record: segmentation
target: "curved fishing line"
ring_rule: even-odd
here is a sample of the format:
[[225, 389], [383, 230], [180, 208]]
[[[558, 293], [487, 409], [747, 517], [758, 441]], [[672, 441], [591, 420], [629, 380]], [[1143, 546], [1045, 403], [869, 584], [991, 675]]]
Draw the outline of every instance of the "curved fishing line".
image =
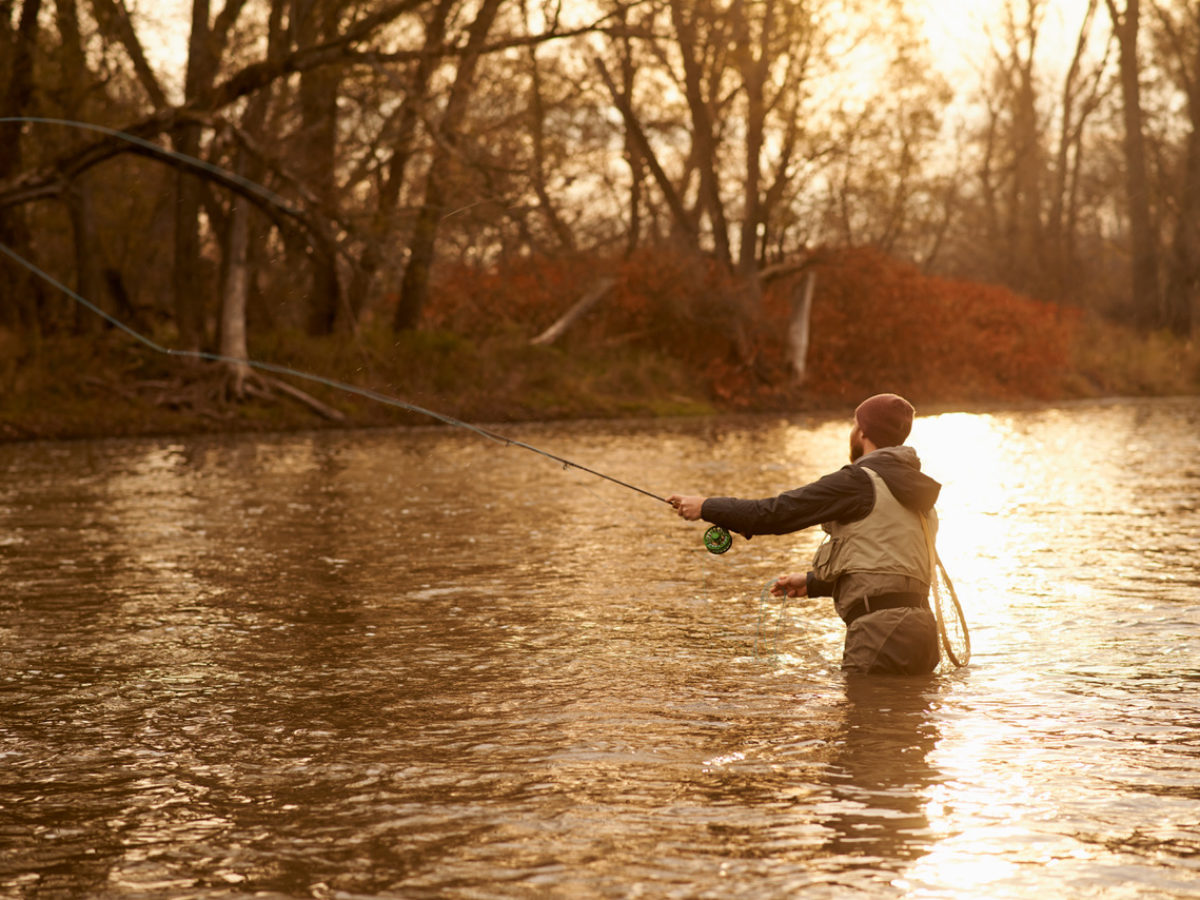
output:
[[[971, 650], [969, 632], [964, 613], [950, 578], [936, 550], [932, 531], [924, 514], [920, 516], [929, 556], [930, 574], [934, 610], [938, 631], [943, 648], [955, 668], [962, 668], [968, 664]], [[944, 612], [940, 586], [941, 581], [945, 582], [949, 599], [952, 604], [955, 618], [948, 629]]]
[[[767, 608], [772, 596], [771, 591], [778, 579], [774, 577], [767, 581], [760, 593], [757, 623], [754, 644], [754, 655], [757, 660], [762, 658], [759, 649], [761, 643], [765, 651], [768, 646], [768, 639], [764, 627], [767, 617]], [[770, 640], [770, 656], [773, 660], [779, 656], [779, 643], [785, 624], [785, 611], [789, 600], [786, 591], [779, 605], [774, 633]]]
[[[284, 366], [201, 351], [176, 350], [159, 344], [110, 315], [7, 246], [0, 244], [0, 249], [13, 260], [125, 333], [156, 352], [169, 356], [246, 365], [258, 370], [303, 379], [391, 406], [424, 415], [452, 426], [466, 429], [495, 442], [528, 450], [569, 468], [573, 468], [668, 504], [667, 498], [528, 444], [434, 411], [370, 390]], [[153, 142], [129, 133], [97, 124], [51, 117], [11, 116], [0, 118], [0, 123], [26, 123], [56, 125], [99, 133], [125, 141], [155, 155], [174, 159], [233, 183], [294, 215], [299, 212], [281, 197], [260, 184], [207, 161], [163, 147]]]
[[0, 242], [0, 251], [27, 270], [41, 278], [119, 330], [154, 351], [169, 357], [246, 365], [260, 371], [297, 378], [397, 408], [426, 416], [451, 426], [467, 430], [499, 444], [524, 449], [569, 468], [578, 470], [670, 505], [667, 499], [650, 491], [521, 441], [464, 421], [376, 391], [282, 365], [203, 351], [181, 350], [164, 346], [129, 326], [97, 306], [35, 264]]
[[[828, 668], [834, 665], [811, 640], [798, 644], [792, 642], [791, 649], [784, 651], [782, 647], [789, 622], [788, 611], [797, 607], [789, 607], [790, 598], [785, 591], [777, 602], [771, 592], [778, 579], [773, 577], [765, 583], [760, 593], [754, 647], [754, 658], [760, 660], [765, 659], [776, 664], [785, 663], [785, 657], [805, 657], [808, 663], [821, 667]], [[768, 608], [776, 601], [778, 605], [773, 630], [768, 620], [772, 616]]]
[[156, 156], [173, 159], [216, 176], [221, 180], [232, 183], [295, 216], [301, 215], [301, 211], [261, 184], [208, 161], [173, 150], [127, 132], [92, 123], [59, 118], [26, 116], [0, 117], [0, 124], [11, 123], [27, 123], [63, 126], [98, 133], [124, 141]]

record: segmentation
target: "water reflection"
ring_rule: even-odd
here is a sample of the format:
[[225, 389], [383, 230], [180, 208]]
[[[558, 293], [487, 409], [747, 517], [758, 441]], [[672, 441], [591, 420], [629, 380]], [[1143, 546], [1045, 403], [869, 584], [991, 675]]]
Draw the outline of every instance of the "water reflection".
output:
[[[1200, 469], [1192, 457], [1200, 403], [1169, 401], [924, 417], [913, 432], [927, 471], [943, 482], [941, 550], [968, 611], [975, 651], [971, 669], [917, 682], [844, 681], [836, 670], [842, 626], [820, 602], [761, 607], [760, 588], [774, 574], [806, 565], [817, 536], [760, 537], [716, 558], [702, 550], [699, 532], [656, 501], [446, 429], [179, 441], [123, 441], [0, 447], [0, 567], [7, 588], [0, 623], [0, 894], [17, 897], [630, 896], [1118, 896], [1132, 883], [1162, 897], [1196, 892], [1196, 728]], [[687, 489], [765, 496], [816, 478], [845, 459], [844, 421], [770, 420], [524, 427], [515, 436], [662, 494]], [[764, 618], [773, 635], [769, 653], [756, 646]]]
[[941, 736], [934, 716], [941, 690], [941, 679], [934, 677], [881, 679], [849, 678], [845, 685], [846, 700], [841, 710], [839, 730], [832, 740], [837, 749], [830, 763], [829, 780], [837, 805], [829, 814], [826, 824], [835, 833], [826, 845], [830, 854], [869, 858], [891, 868], [923, 855], [930, 841], [930, 823], [926, 813], [927, 794], [940, 775], [928, 758]]

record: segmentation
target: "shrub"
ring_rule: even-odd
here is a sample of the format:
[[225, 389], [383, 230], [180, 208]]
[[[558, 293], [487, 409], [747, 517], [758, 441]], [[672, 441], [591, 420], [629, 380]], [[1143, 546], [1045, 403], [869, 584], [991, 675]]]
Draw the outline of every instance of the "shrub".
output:
[[[462, 266], [444, 268], [423, 327], [466, 335], [479, 340], [500, 334], [535, 336], [551, 324], [603, 276], [616, 276], [615, 289], [562, 339], [562, 346], [595, 352], [605, 347], [632, 346], [672, 359], [687, 367], [708, 396], [730, 408], [761, 408], [793, 403], [801, 396], [792, 378], [787, 339], [790, 300], [797, 279], [772, 286], [761, 299], [713, 260], [658, 246], [619, 260], [602, 256], [518, 257], [489, 268]], [[926, 400], [949, 402], [1053, 397], [1063, 392], [1077, 317], [1074, 312], [1024, 297], [998, 286], [926, 276], [913, 266], [866, 247], [822, 250], [812, 262], [817, 276], [804, 398], [842, 403], [885, 388]]]
[[[854, 248], [821, 252], [816, 265], [817, 285], [812, 309], [807, 391], [817, 395], [850, 399], [885, 389], [911, 396], [942, 401], [962, 401], [1052, 397], [1061, 393], [1070, 364], [1072, 340], [1078, 317], [1074, 311], [1021, 296], [1003, 287], [923, 275], [915, 266], [892, 259], [873, 249]], [[770, 310], [777, 320], [787, 313], [775, 296]]]

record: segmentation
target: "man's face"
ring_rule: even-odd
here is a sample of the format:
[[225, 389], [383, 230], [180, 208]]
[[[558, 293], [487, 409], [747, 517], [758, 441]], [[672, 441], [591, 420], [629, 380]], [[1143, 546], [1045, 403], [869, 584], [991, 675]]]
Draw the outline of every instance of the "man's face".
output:
[[863, 439], [863, 434], [856, 420], [849, 435], [850, 457], [851, 462], [855, 462], [864, 454]]

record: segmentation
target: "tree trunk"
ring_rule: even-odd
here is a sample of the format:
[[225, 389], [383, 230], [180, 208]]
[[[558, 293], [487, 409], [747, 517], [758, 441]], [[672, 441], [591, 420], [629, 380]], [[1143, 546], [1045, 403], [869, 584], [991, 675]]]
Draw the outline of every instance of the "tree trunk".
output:
[[[337, 102], [340, 85], [339, 67], [325, 66], [303, 72], [300, 77], [299, 100], [301, 123], [298, 173], [324, 209], [334, 208], [336, 190]], [[305, 254], [305, 260], [294, 260], [296, 270], [311, 270], [312, 288], [307, 292], [306, 331], [313, 335], [324, 335], [333, 332], [340, 305], [340, 290], [335, 256], [319, 251]], [[294, 0], [291, 13], [300, 47], [316, 46], [336, 35], [337, 4], [326, 0]]]
[[[643, 188], [644, 168], [641, 151], [627, 126], [624, 130], [624, 149], [625, 159], [630, 170], [630, 186], [628, 206], [628, 227], [625, 243], [625, 254], [628, 258], [637, 250], [641, 242], [643, 206]], [[620, 57], [622, 86], [621, 91], [623, 96], [630, 97], [633, 93], [636, 71], [633, 56], [633, 42], [626, 28], [627, 24], [628, 9], [623, 3], [617, 11], [623, 31]]]
[[[75, 253], [76, 293], [103, 309], [107, 306], [102, 299], [105, 284], [102, 248], [97, 236], [92, 190], [86, 176], [74, 182], [66, 197], [66, 203], [72, 228]], [[94, 331], [99, 329], [102, 323], [99, 318], [76, 303], [76, 329], [82, 331]]]
[[810, 337], [811, 310], [817, 274], [811, 269], [796, 286], [794, 290], [791, 319], [789, 325], [789, 344], [792, 364], [796, 382], [801, 385], [806, 377], [806, 363]]
[[423, 201], [415, 221], [409, 247], [409, 257], [402, 281], [394, 322], [395, 329], [399, 331], [415, 329], [429, 294], [431, 269], [434, 259], [440, 221], [444, 215], [447, 195], [449, 191], [452, 155], [459, 142], [477, 67], [484, 45], [502, 0], [484, 0], [469, 30], [467, 45], [461, 58], [439, 128], [441, 140], [437, 143], [427, 176]]
[[231, 380], [231, 393], [240, 400], [244, 395], [245, 384], [253, 371], [245, 361], [249, 358], [247, 342], [246, 313], [249, 281], [248, 242], [250, 209], [248, 202], [241, 198], [235, 198], [231, 211], [225, 258], [225, 281], [222, 299], [220, 355], [236, 362], [225, 361]]
[[738, 30], [739, 56], [742, 60], [742, 79], [747, 97], [747, 127], [745, 164], [746, 174], [743, 195], [743, 214], [737, 263], [738, 271], [744, 276], [751, 276], [757, 267], [759, 230], [762, 223], [762, 207], [760, 194], [762, 155], [765, 138], [766, 112], [765, 89], [771, 58], [770, 38], [774, 30], [774, 0], [768, 0], [764, 3], [757, 50], [752, 49], [753, 40], [744, 0], [739, 0], [735, 5], [738, 16]]
[[1137, 43], [1139, 27], [1139, 0], [1128, 0], [1123, 15], [1117, 11], [1115, 0], [1106, 0], [1118, 39], [1120, 78], [1123, 99], [1124, 151], [1126, 166], [1126, 193], [1129, 217], [1132, 264], [1131, 281], [1133, 322], [1145, 331], [1163, 325], [1160, 304], [1157, 246], [1150, 206], [1150, 190], [1140, 94], [1140, 73]]
[[[103, 308], [102, 292], [104, 284], [102, 259], [103, 249], [98, 238], [91, 180], [87, 174], [74, 179], [63, 196], [71, 223], [75, 254], [75, 290], [79, 295]], [[84, 96], [91, 79], [88, 71], [80, 29], [76, 0], [59, 0], [55, 5], [55, 16], [61, 43], [61, 86], [58, 91], [66, 119], [85, 119]], [[73, 304], [75, 328], [82, 331], [97, 331], [103, 324], [99, 318], [79, 304]]]
[[1178, 78], [1186, 93], [1190, 130], [1185, 140], [1183, 168], [1177, 192], [1178, 208], [1169, 256], [1164, 301], [1165, 324], [1175, 335], [1188, 338], [1193, 331], [1200, 301], [1200, 10], [1196, 10], [1180, 30], [1160, 6], [1159, 19], [1178, 63]]
[[[199, 216], [202, 203], [202, 181], [180, 170], [176, 180], [176, 201], [173, 288], [180, 349], [193, 352], [201, 349], [204, 341], [204, 295], [202, 268], [200, 264], [200, 229]], [[211, 84], [212, 68], [209, 47], [209, 0], [193, 0], [191, 28], [184, 94], [193, 100]], [[199, 156], [201, 131], [200, 126], [191, 124], [181, 127], [177, 133], [175, 150], [191, 157]]]
[[456, 0], [438, 0], [426, 23], [422, 49], [406, 82], [403, 101], [397, 114], [395, 132], [391, 142], [391, 153], [377, 200], [374, 218], [361, 255], [351, 277], [350, 300], [358, 310], [366, 302], [377, 273], [391, 249], [384, 245], [393, 241], [396, 230], [394, 219], [402, 189], [408, 176], [408, 168], [417, 144], [417, 130], [424, 116], [429, 93], [429, 83], [440, 58], [437, 51], [444, 44], [448, 18]]
[[1067, 250], [1075, 245], [1067, 234], [1068, 222], [1073, 227], [1075, 220], [1069, 213], [1069, 200], [1074, 182], [1075, 161], [1081, 155], [1083, 123], [1088, 112], [1087, 108], [1080, 109], [1079, 103], [1082, 84], [1082, 63], [1093, 21], [1099, 0], [1089, 0], [1077, 37], [1074, 52], [1064, 80], [1060, 100], [1060, 117], [1047, 228], [1047, 246], [1054, 299], [1063, 299], [1071, 290], [1075, 273], [1074, 256]]
[[[15, 32], [10, 29], [12, 0], [0, 8], [0, 35], [5, 39], [2, 46], [9, 61], [6, 74], [8, 79], [3, 96], [5, 118], [23, 115], [31, 106], [33, 95], [33, 51], [37, 43], [40, 0], [25, 0]], [[20, 171], [23, 162], [21, 140], [22, 122], [5, 122], [0, 124], [0, 180], [6, 180]]]
[[131, 61], [136, 75], [156, 109], [161, 109], [169, 105], [166, 94], [153, 70], [148, 63], [143, 47], [136, 33], [124, 3], [118, 3], [113, 0], [93, 0], [93, 10], [101, 30], [123, 45]]
[[[206, 317], [208, 295], [217, 287], [206, 283], [199, 215], [205, 206], [206, 180], [180, 169], [176, 179], [177, 190], [174, 243], [173, 291], [180, 348], [192, 352], [203, 349], [208, 341]], [[246, 0], [227, 0], [214, 25], [210, 19], [210, 0], [193, 0], [184, 91], [188, 106], [203, 110], [210, 107], [217, 64], [237, 15]], [[184, 155], [200, 158], [202, 126], [188, 123], [175, 132], [175, 149]], [[216, 205], [210, 200], [210, 210]]]
[[616, 283], [616, 279], [610, 277], [602, 278], [553, 324], [529, 342], [534, 345], [549, 345], [556, 341], [571, 327], [588, 313], [613, 287]]
[[670, 0], [670, 7], [685, 74], [685, 92], [692, 120], [693, 151], [700, 178], [699, 208], [707, 211], [713, 235], [714, 252], [719, 262], [728, 270], [732, 267], [732, 254], [729, 239], [728, 227], [720, 194], [719, 171], [716, 140], [708, 98], [704, 95], [701, 65], [696, 45], [695, 20], [695, 3], [690, 13], [684, 10], [684, 0]]
[[1194, 123], [1187, 140], [1184, 180], [1180, 192], [1180, 208], [1173, 238], [1165, 304], [1165, 325], [1176, 335], [1187, 337], [1192, 334], [1197, 304], [1200, 299], [1200, 125]]
[[641, 125], [632, 108], [629, 95], [620, 92], [602, 60], [596, 56], [595, 64], [625, 124], [627, 140], [631, 140], [662, 193], [677, 228], [687, 236], [690, 247], [699, 251], [696, 225], [684, 206], [682, 199], [657, 158]]
[[535, 46], [529, 48], [529, 58], [531, 78], [529, 127], [533, 153], [533, 168], [531, 180], [542, 213], [548, 227], [555, 236], [560, 250], [572, 253], [575, 249], [574, 236], [555, 208], [546, 185], [545, 134], [545, 105], [541, 87], [541, 78]]
[[[14, 117], [24, 114], [31, 108], [33, 95], [33, 51], [37, 43], [40, 0], [26, 0], [22, 7], [16, 30], [10, 29], [12, 2], [0, 6], [0, 48], [8, 58], [8, 83], [0, 86], [4, 115]], [[4, 256], [0, 261], [0, 297], [8, 298], [8, 302], [0, 303], [0, 321], [15, 327], [36, 327], [42, 293], [40, 280], [35, 280], [27, 270]], [[21, 171], [23, 164], [20, 122], [0, 123], [0, 184]], [[22, 209], [0, 210], [0, 243], [18, 248], [25, 248], [31, 241]]]
[[1042, 256], [1041, 179], [1044, 172], [1038, 111], [1037, 82], [1035, 75], [1035, 57], [1040, 30], [1040, 0], [1028, 0], [1026, 17], [1019, 22], [1011, 2], [1005, 9], [1009, 56], [1001, 62], [1006, 79], [1004, 95], [1012, 118], [1006, 140], [1009, 168], [1005, 209], [1003, 270], [1006, 274], [1006, 283], [1023, 292], [1039, 294], [1042, 287]]

